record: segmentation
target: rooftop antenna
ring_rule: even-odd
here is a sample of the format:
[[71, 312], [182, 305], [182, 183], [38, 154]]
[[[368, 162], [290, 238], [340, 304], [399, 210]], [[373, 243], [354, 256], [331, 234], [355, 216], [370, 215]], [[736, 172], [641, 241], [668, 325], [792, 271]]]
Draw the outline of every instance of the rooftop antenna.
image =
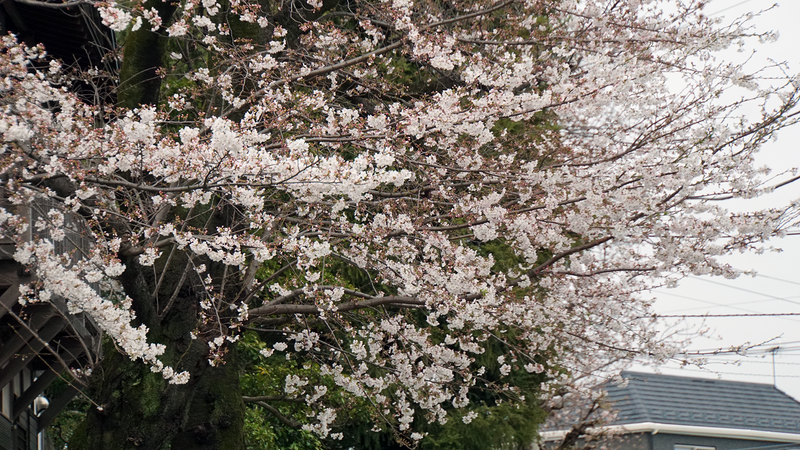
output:
[[773, 381], [773, 386], [777, 388], [776, 378], [775, 357], [775, 355], [780, 348], [780, 346], [776, 346], [769, 350], [772, 355], [772, 361]]

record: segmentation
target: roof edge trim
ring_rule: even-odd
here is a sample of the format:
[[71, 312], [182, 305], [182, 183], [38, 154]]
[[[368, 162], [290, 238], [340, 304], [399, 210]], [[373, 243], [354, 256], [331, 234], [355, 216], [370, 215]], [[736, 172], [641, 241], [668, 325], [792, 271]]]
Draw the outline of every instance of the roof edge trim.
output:
[[[630, 424], [599, 427], [591, 429], [589, 434], [608, 433], [618, 433], [622, 434], [640, 432], [664, 433], [714, 437], [772, 441], [787, 443], [800, 443], [800, 433], [790, 433], [770, 431], [747, 429], [712, 427], [657, 423], [653, 422], [643, 422]], [[541, 438], [545, 441], [552, 441], [562, 439], [570, 430], [559, 430], [557, 431], [549, 431], [540, 433]]]

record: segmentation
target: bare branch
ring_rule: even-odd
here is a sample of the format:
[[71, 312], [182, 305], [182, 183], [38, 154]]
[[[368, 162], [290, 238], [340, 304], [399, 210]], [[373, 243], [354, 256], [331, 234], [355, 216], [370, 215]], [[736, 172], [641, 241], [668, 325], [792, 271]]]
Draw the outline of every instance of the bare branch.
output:
[[[336, 311], [343, 312], [375, 307], [383, 306], [417, 307], [426, 305], [424, 301], [412, 297], [402, 296], [388, 296], [384, 297], [374, 297], [367, 300], [347, 302], [336, 306]], [[251, 316], [263, 316], [287, 314], [317, 314], [325, 310], [316, 305], [284, 305], [279, 304], [271, 306], [266, 305], [248, 310]]]
[[254, 396], [256, 397], [243, 396], [242, 398], [245, 403], [254, 403], [270, 401], [275, 401], [295, 403], [305, 403], [305, 399], [301, 398], [291, 398], [284, 396]]
[[297, 429], [301, 427], [301, 423], [284, 415], [279, 411], [275, 408], [268, 404], [262, 401], [253, 402], [260, 406], [272, 414], [281, 422], [288, 427]]

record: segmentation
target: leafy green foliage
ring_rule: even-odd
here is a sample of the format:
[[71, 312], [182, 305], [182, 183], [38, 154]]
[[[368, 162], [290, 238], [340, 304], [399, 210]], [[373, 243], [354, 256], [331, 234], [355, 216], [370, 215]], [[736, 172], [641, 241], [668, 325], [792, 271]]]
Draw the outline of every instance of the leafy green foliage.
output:
[[[426, 450], [511, 450], [520, 448], [533, 442], [536, 436], [537, 426], [543, 419], [544, 414], [538, 406], [532, 402], [519, 404], [504, 403], [493, 406], [482, 405], [471, 408], [466, 411], [460, 411], [453, 413], [451, 419], [444, 425], [433, 425], [428, 435], [421, 443], [421, 449]], [[467, 425], [463, 419], [467, 413], [476, 413], [477, 417], [473, 418]]]
[[[287, 360], [277, 355], [271, 358], [265, 358], [258, 354], [260, 350], [267, 348], [267, 343], [259, 339], [255, 332], [246, 332], [237, 346], [245, 369], [241, 378], [242, 391], [247, 396], [271, 395], [278, 397], [283, 395], [284, 378], [287, 374], [312, 375], [318, 374], [310, 364], [302, 368], [297, 361]], [[245, 418], [245, 443], [248, 450], [290, 449], [295, 450], [319, 450], [323, 448], [322, 443], [311, 433], [286, 426], [271, 413], [259, 405], [251, 403], [246, 405]], [[304, 403], [290, 402], [270, 402], [283, 416], [297, 420], [304, 418], [307, 408]]]
[[313, 434], [300, 430], [295, 430], [282, 425], [267, 412], [258, 406], [248, 405], [245, 412], [245, 449], [250, 450], [321, 450], [325, 447]]
[[[493, 338], [486, 342], [484, 353], [476, 357], [475, 365], [485, 368], [478, 385], [483, 385], [483, 389], [473, 389], [469, 396], [471, 405], [466, 408], [450, 411], [451, 417], [446, 424], [428, 423], [427, 437], [421, 441], [422, 450], [508, 450], [520, 448], [534, 441], [539, 425], [546, 417], [537, 400], [540, 384], [545, 381], [545, 376], [541, 374], [529, 373], [522, 367], [521, 358], [508, 361], [497, 357], [511, 354], [508, 343], [514, 341], [515, 333], [509, 330], [501, 339]], [[501, 365], [508, 362], [512, 368], [509, 376], [503, 379], [504, 384], [510, 382], [516, 387], [511, 395], [497, 384], [501, 378]]]
[[[79, 395], [72, 399], [64, 409], [57, 415], [46, 429], [45, 434], [55, 450], [66, 450], [70, 439], [76, 429], [83, 420], [86, 412], [90, 405], [89, 401], [84, 397]], [[68, 383], [72, 381], [69, 375], [65, 373], [64, 378], [57, 378], [44, 392], [45, 397], [51, 399], [57, 398], [69, 385]]]

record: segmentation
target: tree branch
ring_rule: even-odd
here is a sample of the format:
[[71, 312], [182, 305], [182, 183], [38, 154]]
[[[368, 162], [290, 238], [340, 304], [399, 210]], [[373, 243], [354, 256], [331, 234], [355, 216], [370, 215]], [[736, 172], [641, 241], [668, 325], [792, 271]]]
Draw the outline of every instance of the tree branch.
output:
[[[344, 312], [380, 306], [384, 306], [389, 305], [405, 307], [413, 307], [426, 305], [424, 301], [412, 297], [402, 296], [387, 296], [385, 297], [375, 297], [367, 300], [347, 302], [336, 306], [336, 311], [340, 312]], [[255, 308], [249, 310], [250, 316], [262, 316], [288, 314], [317, 314], [325, 310], [316, 305], [267, 305]]]
[[245, 403], [256, 403], [268, 401], [277, 401], [297, 403], [305, 403], [305, 400], [301, 398], [291, 398], [284, 396], [254, 396], [256, 397], [243, 396], [242, 398]]
[[[607, 236], [570, 249], [555, 255], [545, 262], [533, 268], [526, 273], [528, 278], [532, 278], [540, 274], [545, 269], [551, 266], [560, 260], [571, 255], [594, 247], [600, 245], [613, 239], [613, 236]], [[510, 280], [508, 287], [513, 287], [517, 285], [522, 281], [521, 278]]]
[[302, 424], [295, 420], [285, 416], [281, 413], [275, 408], [268, 404], [260, 401], [254, 402], [254, 403], [260, 406], [272, 414], [280, 421], [285, 425], [291, 428], [300, 428]]
[[94, 2], [85, 0], [70, 1], [62, 3], [51, 3], [42, 1], [30, 0], [13, 0], [17, 3], [38, 7], [53, 9], [64, 9], [82, 5], [94, 5]]

